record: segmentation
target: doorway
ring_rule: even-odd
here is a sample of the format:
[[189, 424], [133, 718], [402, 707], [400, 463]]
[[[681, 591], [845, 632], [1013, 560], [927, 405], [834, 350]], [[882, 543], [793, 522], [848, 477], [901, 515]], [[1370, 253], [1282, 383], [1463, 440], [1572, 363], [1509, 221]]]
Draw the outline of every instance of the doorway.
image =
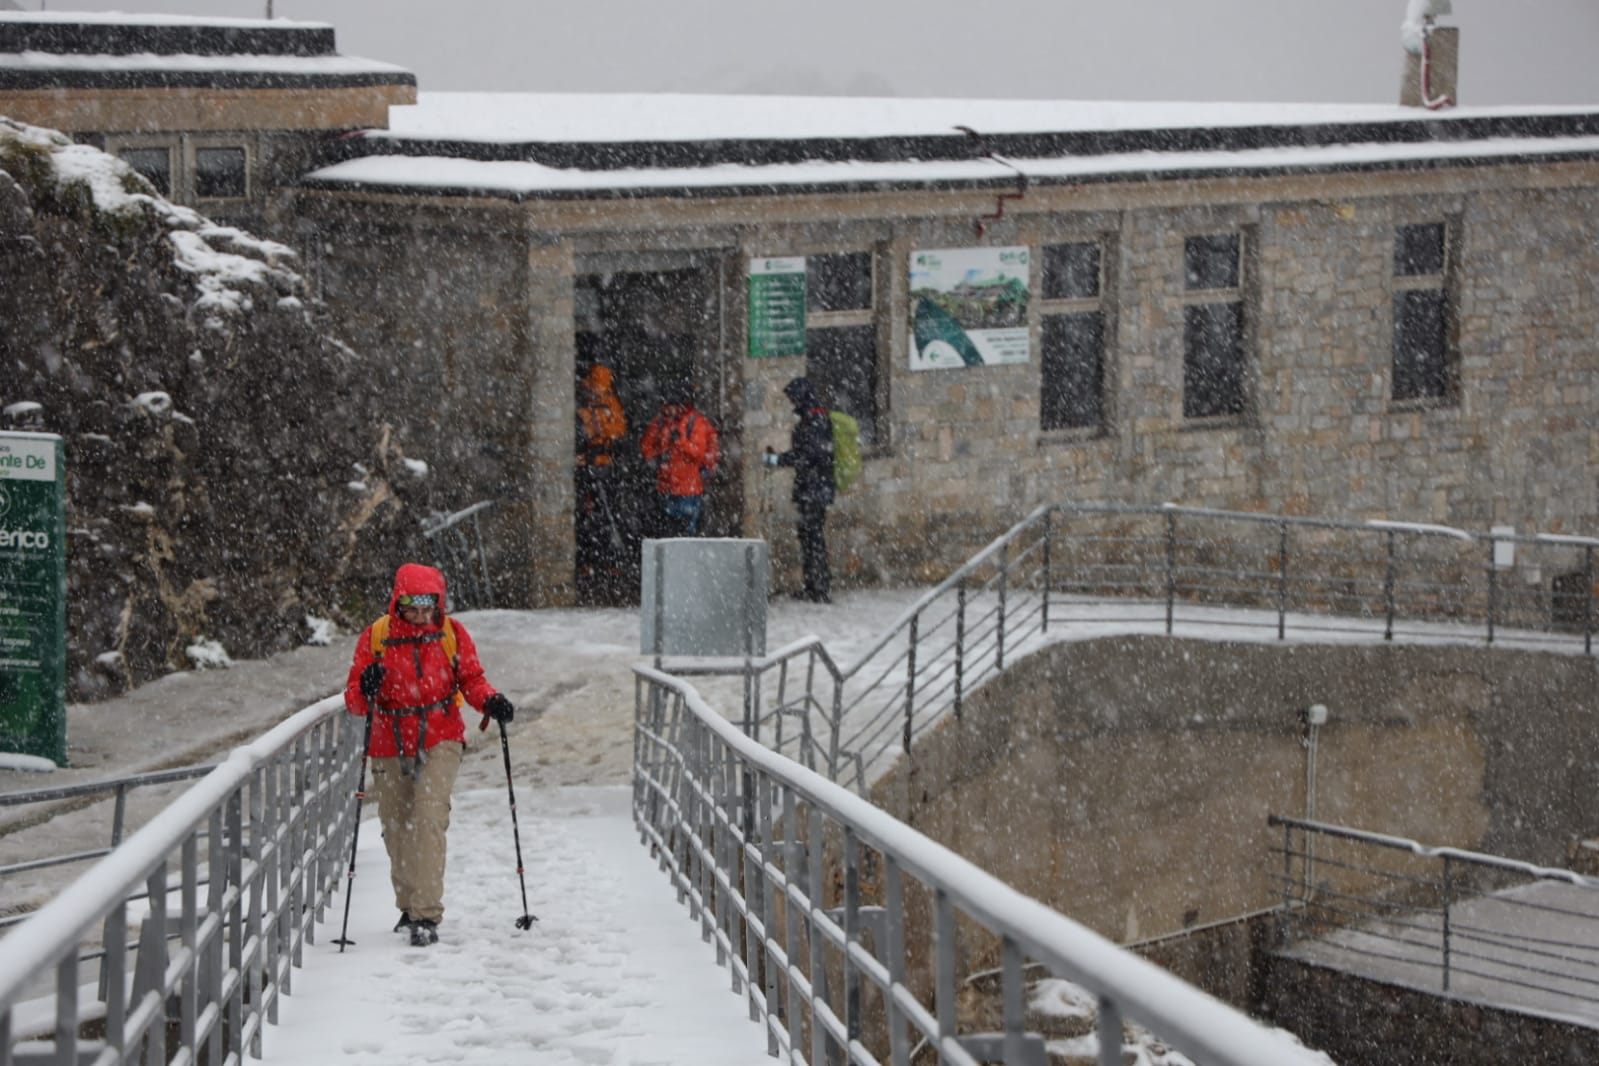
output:
[[640, 446], [646, 427], [659, 411], [663, 395], [682, 388], [691, 388], [695, 407], [713, 422], [720, 434], [723, 460], [707, 483], [701, 536], [726, 536], [739, 529], [741, 492], [727, 462], [731, 435], [723, 379], [722, 291], [720, 273], [714, 266], [697, 265], [673, 269], [582, 273], [575, 278], [576, 403], [583, 404], [581, 383], [595, 364], [609, 367], [626, 422], [625, 433], [612, 449], [610, 470], [596, 479], [578, 468], [576, 582], [579, 603], [603, 605], [638, 604], [642, 541], [658, 534], [659, 503], [655, 489], [655, 468], [641, 456]]

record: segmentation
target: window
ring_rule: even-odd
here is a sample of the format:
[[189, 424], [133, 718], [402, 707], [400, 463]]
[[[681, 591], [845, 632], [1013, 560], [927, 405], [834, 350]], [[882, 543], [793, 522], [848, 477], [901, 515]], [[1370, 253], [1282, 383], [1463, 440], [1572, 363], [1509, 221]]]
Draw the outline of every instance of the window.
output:
[[858, 420], [862, 445], [879, 444], [877, 327], [873, 319], [874, 284], [873, 257], [870, 251], [811, 255], [806, 258], [807, 310], [806, 376], [813, 382], [824, 405], [847, 412]]
[[196, 197], [201, 199], [214, 198], [244, 198], [247, 194], [246, 167], [246, 154], [243, 148], [231, 147], [203, 147], [196, 150], [194, 183]]
[[1450, 268], [1448, 228], [1443, 222], [1400, 226], [1395, 237], [1393, 310], [1394, 314], [1392, 396], [1395, 401], [1447, 399], [1452, 391], [1453, 366], [1449, 340], [1450, 312], [1447, 281]]
[[125, 148], [118, 153], [121, 160], [152, 184], [160, 195], [168, 197], [172, 196], [172, 160], [171, 149], [167, 147]]
[[1238, 233], [1189, 237], [1185, 240], [1184, 259], [1185, 278], [1183, 414], [1186, 419], [1241, 415], [1246, 410], [1245, 351], [1245, 322], [1242, 287], [1242, 237]]
[[872, 305], [873, 278], [870, 252], [811, 255], [806, 260], [807, 309], [811, 313], [870, 309]]
[[1040, 418], [1043, 431], [1102, 427], [1104, 418], [1104, 315], [1100, 304], [1102, 285], [1102, 255], [1100, 242], [1092, 241], [1044, 247], [1042, 265]]

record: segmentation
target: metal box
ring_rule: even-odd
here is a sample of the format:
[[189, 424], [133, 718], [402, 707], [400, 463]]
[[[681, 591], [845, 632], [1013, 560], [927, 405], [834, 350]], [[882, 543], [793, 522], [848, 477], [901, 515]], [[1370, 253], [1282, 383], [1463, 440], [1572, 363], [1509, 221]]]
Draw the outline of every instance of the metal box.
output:
[[764, 540], [728, 538], [676, 538], [644, 541], [642, 556], [640, 639], [642, 653], [654, 655], [699, 656], [756, 656], [765, 655], [769, 560], [769, 546]]

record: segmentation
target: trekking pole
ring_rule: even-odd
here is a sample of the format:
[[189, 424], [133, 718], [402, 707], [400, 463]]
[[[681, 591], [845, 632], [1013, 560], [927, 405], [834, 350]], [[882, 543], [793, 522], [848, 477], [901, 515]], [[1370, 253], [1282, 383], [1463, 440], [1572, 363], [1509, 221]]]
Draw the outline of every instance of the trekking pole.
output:
[[[523, 913], [516, 921], [515, 926], [521, 930], [530, 929], [533, 922], [538, 921], [537, 917], [529, 912], [527, 902], [523, 862], [516, 813], [516, 803], [513, 785], [507, 732], [505, 722], [498, 720], [502, 752], [505, 767], [516, 857], [516, 867], [521, 890]], [[485, 715], [480, 726], [480, 730], [486, 729], [490, 720], [489, 716]]]
[[347, 936], [353, 890], [353, 879], [355, 875], [356, 857], [361, 819], [361, 809], [364, 798], [364, 786], [373, 719], [375, 715], [375, 708], [369, 705], [365, 720], [358, 787], [355, 794], [356, 804], [351, 850], [346, 885], [346, 903], [340, 937], [334, 941], [340, 948], [341, 954], [348, 945], [355, 943]]

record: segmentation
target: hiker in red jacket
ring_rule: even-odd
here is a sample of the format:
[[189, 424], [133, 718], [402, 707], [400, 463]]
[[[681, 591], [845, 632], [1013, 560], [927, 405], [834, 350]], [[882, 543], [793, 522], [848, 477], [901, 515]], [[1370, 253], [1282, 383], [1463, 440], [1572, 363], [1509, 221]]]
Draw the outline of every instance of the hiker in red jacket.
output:
[[408, 562], [396, 572], [388, 613], [367, 627], [358, 639], [344, 697], [348, 711], [361, 717], [375, 712], [369, 732], [372, 783], [391, 866], [391, 879], [400, 918], [395, 930], [408, 929], [412, 945], [425, 946], [437, 941], [437, 926], [444, 916], [443, 887], [451, 791], [466, 747], [463, 701], [493, 721], [511, 722], [515, 707], [487, 681], [474, 642], [463, 625], [446, 616], [446, 581], [440, 570]]
[[667, 537], [692, 537], [699, 533], [705, 479], [714, 471], [719, 459], [719, 441], [716, 429], [709, 418], [695, 409], [691, 401], [692, 388], [683, 383], [675, 383], [664, 390], [660, 412], [647, 428], [641, 443], [642, 456], [657, 467], [657, 494], [661, 502], [661, 535]]

